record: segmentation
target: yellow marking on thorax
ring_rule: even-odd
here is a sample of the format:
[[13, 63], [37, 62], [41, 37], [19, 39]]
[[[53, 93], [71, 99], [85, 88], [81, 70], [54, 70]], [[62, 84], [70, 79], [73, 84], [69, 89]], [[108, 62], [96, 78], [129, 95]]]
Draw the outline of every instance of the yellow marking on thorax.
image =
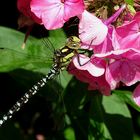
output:
[[60, 61], [62, 62], [61, 65], [62, 63], [61, 67], [61, 71], [62, 70], [66, 69], [71, 60], [75, 54], [76, 53], [72, 52], [70, 53], [64, 57], [62, 57]]
[[60, 51], [63, 53], [67, 52], [69, 49], [68, 48], [64, 48]]
[[67, 69], [66, 68], [70, 62], [73, 57], [74, 56], [78, 53], [76, 53], [80, 47], [80, 39], [79, 38], [75, 36], [72, 36], [68, 38], [66, 43], [64, 47], [60, 48], [60, 53], [61, 51], [60, 55], [57, 56], [61, 59], [59, 59], [60, 65], [61, 70]]
[[70, 60], [75, 54], [76, 53], [72, 52], [70, 53], [64, 57], [62, 59], [63, 64], [64, 63], [68, 61], [70, 61]]

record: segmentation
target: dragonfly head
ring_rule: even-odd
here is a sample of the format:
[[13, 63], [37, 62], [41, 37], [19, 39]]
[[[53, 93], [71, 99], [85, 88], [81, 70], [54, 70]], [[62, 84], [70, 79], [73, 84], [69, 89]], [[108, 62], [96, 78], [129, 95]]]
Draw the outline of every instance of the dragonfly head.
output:
[[80, 44], [80, 39], [79, 38], [75, 36], [72, 36], [68, 38], [66, 44], [67, 47], [71, 49], [78, 50], [79, 49], [81, 45]]

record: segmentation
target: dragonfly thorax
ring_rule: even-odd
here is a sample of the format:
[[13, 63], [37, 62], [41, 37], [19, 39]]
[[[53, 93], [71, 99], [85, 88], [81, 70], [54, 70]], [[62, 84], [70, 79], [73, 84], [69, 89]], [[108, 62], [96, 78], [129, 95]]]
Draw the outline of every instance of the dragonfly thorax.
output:
[[69, 64], [73, 57], [73, 56], [77, 55], [78, 50], [80, 47], [80, 40], [79, 38], [75, 36], [72, 36], [68, 38], [66, 43], [65, 46], [59, 49], [54, 52], [54, 59], [53, 57], [54, 64], [58, 64], [55, 66], [59, 69], [63, 69], [67, 68], [68, 64]]

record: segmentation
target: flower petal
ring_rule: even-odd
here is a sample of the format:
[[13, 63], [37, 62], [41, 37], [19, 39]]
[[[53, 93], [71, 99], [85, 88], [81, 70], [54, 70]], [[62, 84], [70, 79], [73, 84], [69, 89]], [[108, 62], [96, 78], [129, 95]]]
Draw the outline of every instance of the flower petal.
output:
[[100, 76], [104, 74], [105, 70], [103, 67], [98, 67], [96, 63], [93, 62], [93, 59], [92, 62], [91, 62], [90, 58], [84, 55], [79, 55], [73, 59], [73, 62], [76, 68], [80, 70], [87, 70], [91, 75], [96, 77]]
[[80, 14], [84, 11], [84, 4], [83, 0], [66, 0], [64, 4], [64, 11], [65, 9], [64, 16], [64, 20], [66, 20], [66, 21], [70, 18]]
[[42, 23], [41, 19], [34, 14], [31, 10], [30, 8], [30, 4], [31, 0], [17, 0], [17, 6], [18, 10], [26, 16], [30, 18], [36, 22], [36, 23], [41, 24]]
[[94, 77], [86, 71], [84, 70], [73, 69], [72, 71], [69, 71], [70, 73], [76, 76], [76, 78], [83, 82], [84, 82], [89, 84], [88, 89], [89, 90], [98, 90], [103, 94], [107, 96], [110, 95], [110, 91], [111, 92], [109, 84], [106, 82], [104, 75], [99, 77]]
[[64, 24], [67, 21], [72, 17], [82, 13], [84, 9], [84, 7], [83, 0], [65, 0], [64, 3], [59, 0], [32, 0], [30, 5], [31, 9], [31, 10], [37, 17], [41, 18], [43, 23], [46, 28], [50, 30], [53, 29], [61, 28]]
[[133, 93], [133, 98], [136, 103], [136, 104], [140, 106], [140, 83], [135, 89]]
[[64, 8], [64, 4], [59, 0], [50, 0], [52, 1], [44, 0], [32, 0], [30, 6], [31, 4], [31, 10], [37, 17], [41, 18], [44, 25], [46, 29], [52, 29], [61, 28], [63, 25], [65, 21], [63, 20]]
[[104, 25], [102, 21], [95, 16], [94, 16], [85, 10], [82, 14], [82, 15], [79, 16], [80, 20], [79, 27], [79, 34], [80, 34], [79, 36], [82, 42], [86, 44], [93, 45], [97, 45], [103, 42], [107, 34], [108, 30], [107, 26], [105, 24]]
[[106, 69], [105, 78], [110, 86], [112, 90], [116, 88], [117, 85], [120, 80], [120, 66], [121, 64], [118, 60], [117, 62], [110, 64]]

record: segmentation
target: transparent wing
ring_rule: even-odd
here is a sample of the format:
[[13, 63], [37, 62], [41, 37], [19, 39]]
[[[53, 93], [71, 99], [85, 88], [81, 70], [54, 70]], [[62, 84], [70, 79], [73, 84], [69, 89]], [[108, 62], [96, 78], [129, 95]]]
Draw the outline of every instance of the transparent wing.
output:
[[[24, 49], [24, 50], [20, 48], [19, 49], [13, 48], [15, 49], [7, 48], [0, 48], [0, 72], [4, 72], [9, 71], [20, 68], [33, 71], [40, 72], [46, 73], [45, 71], [43, 72], [43, 68], [44, 69], [50, 68], [53, 62], [52, 63], [52, 58], [53, 56], [47, 51], [43, 47], [39, 46], [40, 47], [34, 46], [29, 46]], [[47, 52], [45, 53], [44, 53], [45, 51]]]
[[[43, 43], [41, 39], [33, 38], [35, 37], [29, 37], [26, 43], [26, 45], [24, 49], [22, 47], [24, 36], [25, 35], [21, 33], [11, 29], [3, 28], [5, 27], [0, 27], [0, 30], [4, 33], [0, 33], [0, 72], [5, 72], [20, 68], [33, 71], [36, 72], [40, 72], [46, 74], [48, 71], [45, 70], [50, 68], [52, 64], [53, 52], [50, 52], [49, 48], [51, 48], [51, 46], [45, 46], [47, 45]], [[7, 34], [3, 34], [5, 33], [7, 33]], [[44, 39], [47, 40], [47, 38]], [[50, 43], [49, 45], [51, 45]]]

